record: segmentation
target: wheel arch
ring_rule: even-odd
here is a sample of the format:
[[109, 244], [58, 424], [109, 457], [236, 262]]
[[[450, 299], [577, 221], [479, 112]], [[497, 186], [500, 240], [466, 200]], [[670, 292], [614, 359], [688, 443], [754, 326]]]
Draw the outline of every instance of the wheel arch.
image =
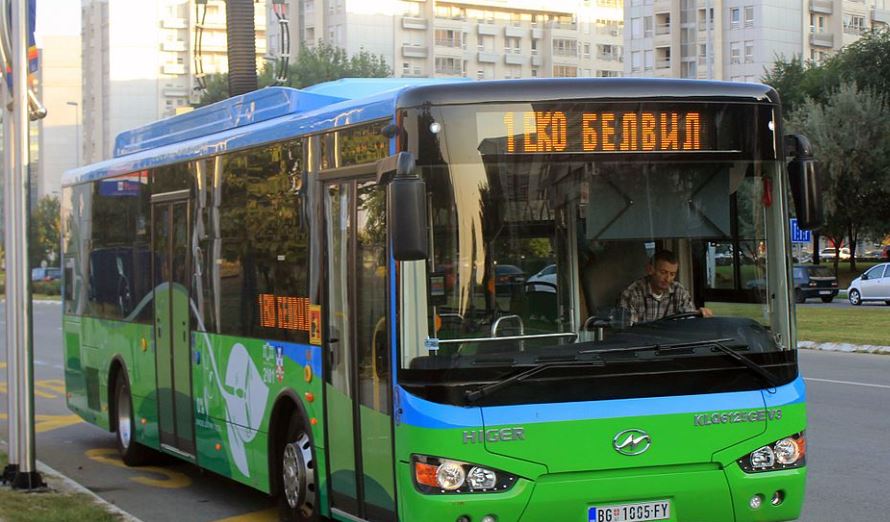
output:
[[314, 439], [308, 422], [309, 418], [304, 405], [295, 391], [291, 389], [286, 389], [275, 398], [274, 405], [271, 411], [268, 429], [268, 465], [270, 493], [274, 495], [279, 491], [281, 479], [278, 469], [279, 464], [278, 449], [284, 436], [288, 420], [294, 413], [303, 424], [314, 448]]
[[120, 354], [113, 356], [109, 366], [107, 386], [109, 431], [113, 433], [117, 431], [117, 417], [114, 413], [117, 407], [116, 402], [115, 389], [118, 377], [122, 375], [127, 379], [127, 383], [129, 383], [129, 373], [125, 362]]

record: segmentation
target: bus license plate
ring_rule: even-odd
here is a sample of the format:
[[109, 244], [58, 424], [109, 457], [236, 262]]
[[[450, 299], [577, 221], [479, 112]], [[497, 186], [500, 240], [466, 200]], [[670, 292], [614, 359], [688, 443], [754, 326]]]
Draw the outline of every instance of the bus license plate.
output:
[[594, 506], [589, 508], [588, 513], [588, 522], [620, 522], [633, 521], [631, 522], [666, 520], [670, 519], [670, 503], [666, 500], [659, 501], [605, 506]]

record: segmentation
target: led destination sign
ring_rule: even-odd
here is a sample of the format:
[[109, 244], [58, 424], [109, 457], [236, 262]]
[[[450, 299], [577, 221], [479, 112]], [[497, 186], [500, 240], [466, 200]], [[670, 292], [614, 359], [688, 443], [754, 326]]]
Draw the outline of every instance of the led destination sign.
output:
[[489, 147], [496, 144], [498, 153], [505, 154], [572, 153], [660, 153], [721, 152], [738, 151], [738, 143], [720, 143], [728, 140], [718, 138], [714, 111], [697, 110], [600, 110], [596, 111], [570, 110], [507, 111], [499, 113], [488, 113], [477, 120], [477, 131], [486, 152], [493, 152]]

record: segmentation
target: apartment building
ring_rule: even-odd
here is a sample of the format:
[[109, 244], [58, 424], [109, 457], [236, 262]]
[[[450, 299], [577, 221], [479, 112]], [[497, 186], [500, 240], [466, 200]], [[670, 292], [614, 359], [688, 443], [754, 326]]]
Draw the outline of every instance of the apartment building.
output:
[[461, 76], [477, 79], [544, 77], [620, 76], [623, 72], [623, 2], [619, 0], [567, 0], [559, 2], [545, 2], [538, 0], [515, 0], [508, 3], [501, 0], [381, 0], [374, 2], [359, 0], [289, 0], [290, 11], [296, 37], [291, 46], [296, 50], [299, 41], [310, 47], [322, 40], [344, 49], [351, 55], [363, 50], [383, 55], [397, 77]]
[[833, 52], [858, 40], [864, 32], [874, 29], [885, 29], [890, 23], [890, 0], [805, 0], [804, 25], [807, 34], [803, 42], [802, 56], [819, 63]]
[[[81, 106], [83, 113], [82, 145], [83, 163], [95, 162], [112, 156], [114, 137], [122, 131], [187, 110], [200, 94], [195, 91], [196, 72], [213, 73], [227, 71], [225, 4], [224, 0], [159, 0], [155, 2], [135, 2], [131, 0], [82, 0], [82, 46], [83, 94]], [[265, 39], [266, 11], [263, 3], [256, 8], [257, 48], [258, 67], [262, 66], [266, 43]], [[200, 32], [200, 49], [196, 45], [196, 32]]]
[[625, 0], [625, 48], [627, 57], [624, 74], [632, 76], [672, 77], [758, 82], [779, 56], [787, 58], [798, 56], [819, 62], [837, 50], [855, 41], [867, 30], [886, 26], [890, 19], [890, 0], [804, 0], [800, 3], [780, 0]]

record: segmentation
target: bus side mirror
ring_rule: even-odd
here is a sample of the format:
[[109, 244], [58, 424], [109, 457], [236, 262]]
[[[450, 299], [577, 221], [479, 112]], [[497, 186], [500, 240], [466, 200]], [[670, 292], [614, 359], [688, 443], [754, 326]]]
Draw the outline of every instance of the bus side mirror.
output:
[[815, 160], [812, 154], [812, 147], [808, 139], [801, 135], [786, 135], [784, 139], [786, 154], [792, 158], [787, 167], [790, 185], [798, 222], [800, 229], [817, 230], [823, 223], [823, 210], [820, 178]]
[[425, 183], [416, 173], [414, 156], [406, 151], [378, 161], [378, 183], [386, 185], [387, 193], [388, 220], [394, 258], [399, 261], [425, 260], [428, 255], [427, 226], [427, 197]]

